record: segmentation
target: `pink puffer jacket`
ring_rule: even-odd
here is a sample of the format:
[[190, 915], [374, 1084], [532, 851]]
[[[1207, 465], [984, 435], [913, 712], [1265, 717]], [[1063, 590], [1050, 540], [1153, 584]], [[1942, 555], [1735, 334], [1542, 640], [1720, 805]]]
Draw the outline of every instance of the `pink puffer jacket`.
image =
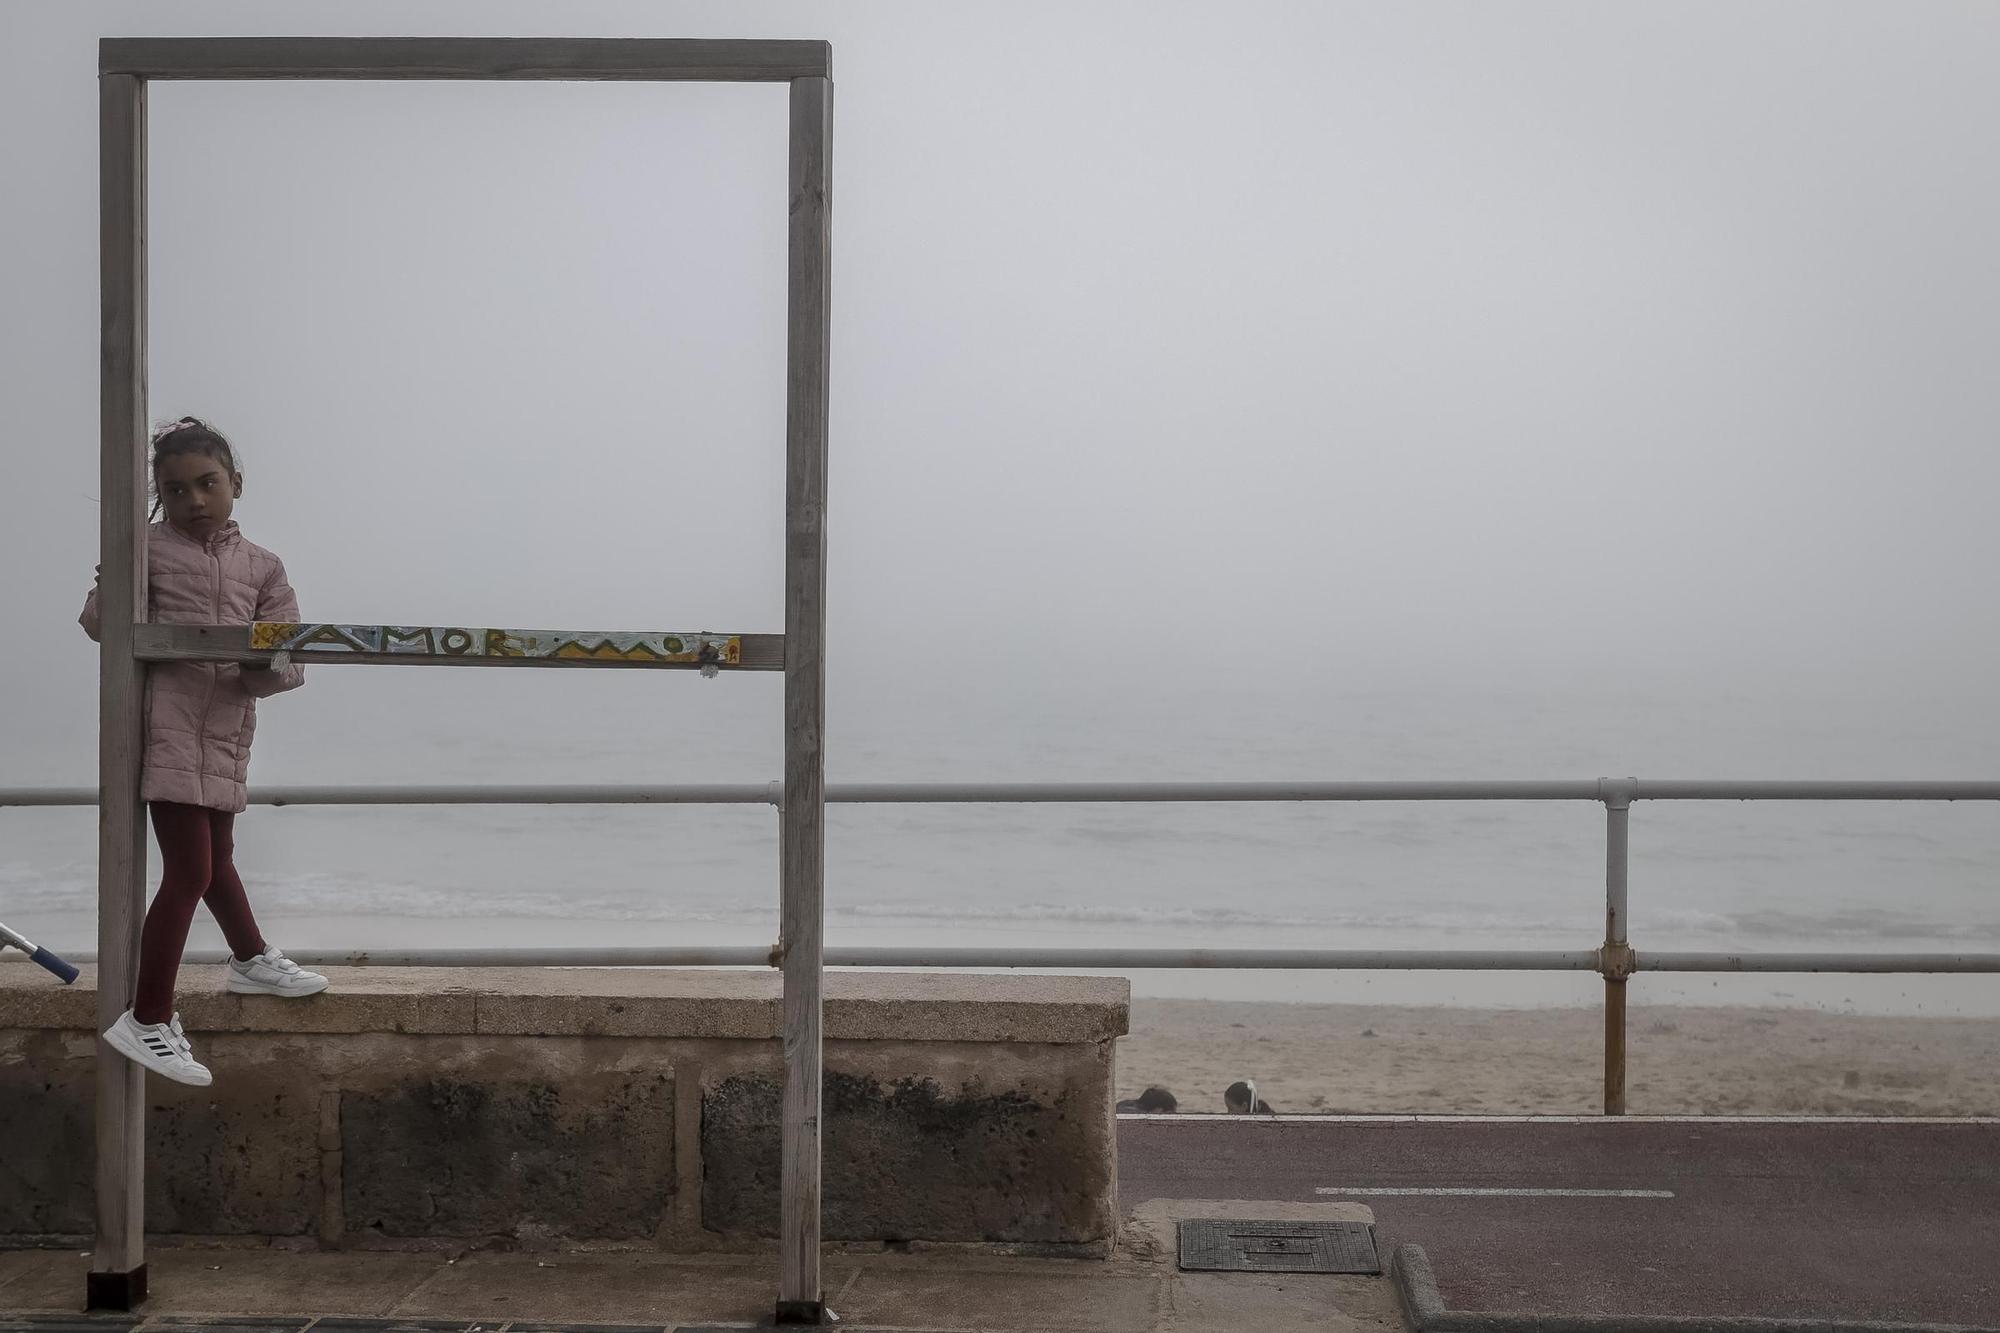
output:
[[[141, 785], [141, 799], [191, 804], [234, 813], [246, 807], [245, 781], [255, 721], [255, 700], [303, 685], [303, 668], [246, 670], [233, 663], [173, 662], [150, 664], [145, 699], [145, 748]], [[298, 603], [278, 556], [244, 539], [233, 520], [201, 542], [164, 522], [153, 523], [148, 532], [150, 622], [174, 624], [246, 624], [255, 621], [297, 622]], [[92, 588], [79, 621], [92, 639], [100, 637], [99, 592]]]

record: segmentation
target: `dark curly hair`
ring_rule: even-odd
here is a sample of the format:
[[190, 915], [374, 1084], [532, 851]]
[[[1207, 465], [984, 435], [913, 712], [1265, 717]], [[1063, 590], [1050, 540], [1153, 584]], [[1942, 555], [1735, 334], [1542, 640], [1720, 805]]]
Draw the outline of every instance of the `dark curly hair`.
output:
[[171, 457], [194, 454], [211, 456], [233, 474], [240, 471], [233, 448], [225, 436], [208, 423], [196, 417], [186, 416], [157, 429], [153, 436], [150, 470], [153, 481], [153, 498], [151, 517], [158, 518], [162, 505], [157, 486], [158, 469], [162, 461]]

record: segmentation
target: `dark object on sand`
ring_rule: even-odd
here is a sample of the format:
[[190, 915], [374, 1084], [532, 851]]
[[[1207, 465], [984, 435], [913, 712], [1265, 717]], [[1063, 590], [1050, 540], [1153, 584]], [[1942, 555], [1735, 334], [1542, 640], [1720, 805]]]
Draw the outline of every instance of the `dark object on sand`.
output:
[[1254, 1080], [1239, 1080], [1228, 1087], [1224, 1093], [1225, 1110], [1232, 1114], [1276, 1114], [1275, 1109], [1267, 1102], [1257, 1097]]
[[1151, 1085], [1145, 1089], [1138, 1098], [1122, 1100], [1116, 1104], [1116, 1111], [1123, 1112], [1170, 1114], [1177, 1113], [1177, 1099], [1169, 1089], [1159, 1085]]

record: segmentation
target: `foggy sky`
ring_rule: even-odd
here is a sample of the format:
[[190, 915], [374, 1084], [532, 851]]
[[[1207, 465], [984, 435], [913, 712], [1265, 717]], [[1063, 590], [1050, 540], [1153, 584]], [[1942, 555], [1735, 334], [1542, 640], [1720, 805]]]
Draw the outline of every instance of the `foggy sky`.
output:
[[[97, 551], [96, 37], [253, 32], [825, 37], [836, 51], [829, 635], [834, 726], [858, 727], [920, 692], [1126, 700], [1206, 682], [1305, 708], [1329, 687], [1454, 689], [1832, 692], [1862, 707], [1915, 692], [1991, 713], [2000, 413], [2000, 12], [1989, 5], [1094, 5], [180, 4], [12, 4], [0, 10], [1, 396], [7, 408], [4, 618], [38, 653], [0, 657], [10, 783], [89, 778], [95, 653], [73, 624]], [[151, 417], [209, 415], [243, 447], [245, 533], [284, 556], [311, 618], [437, 624], [774, 631], [781, 628], [786, 95], [780, 85], [301, 83], [155, 85], [151, 95]], [[410, 685], [442, 709], [459, 694], [563, 718], [577, 705], [556, 672], [534, 680]], [[738, 683], [763, 707], [775, 682]]]

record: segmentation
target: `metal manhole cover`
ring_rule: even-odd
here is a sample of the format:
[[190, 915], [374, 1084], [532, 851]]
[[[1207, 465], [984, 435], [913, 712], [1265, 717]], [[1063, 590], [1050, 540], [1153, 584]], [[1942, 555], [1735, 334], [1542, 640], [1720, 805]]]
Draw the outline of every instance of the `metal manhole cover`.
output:
[[1381, 1272], [1371, 1225], [1363, 1222], [1300, 1222], [1199, 1219], [1179, 1222], [1179, 1266], [1182, 1270], [1304, 1272], [1375, 1275]]

